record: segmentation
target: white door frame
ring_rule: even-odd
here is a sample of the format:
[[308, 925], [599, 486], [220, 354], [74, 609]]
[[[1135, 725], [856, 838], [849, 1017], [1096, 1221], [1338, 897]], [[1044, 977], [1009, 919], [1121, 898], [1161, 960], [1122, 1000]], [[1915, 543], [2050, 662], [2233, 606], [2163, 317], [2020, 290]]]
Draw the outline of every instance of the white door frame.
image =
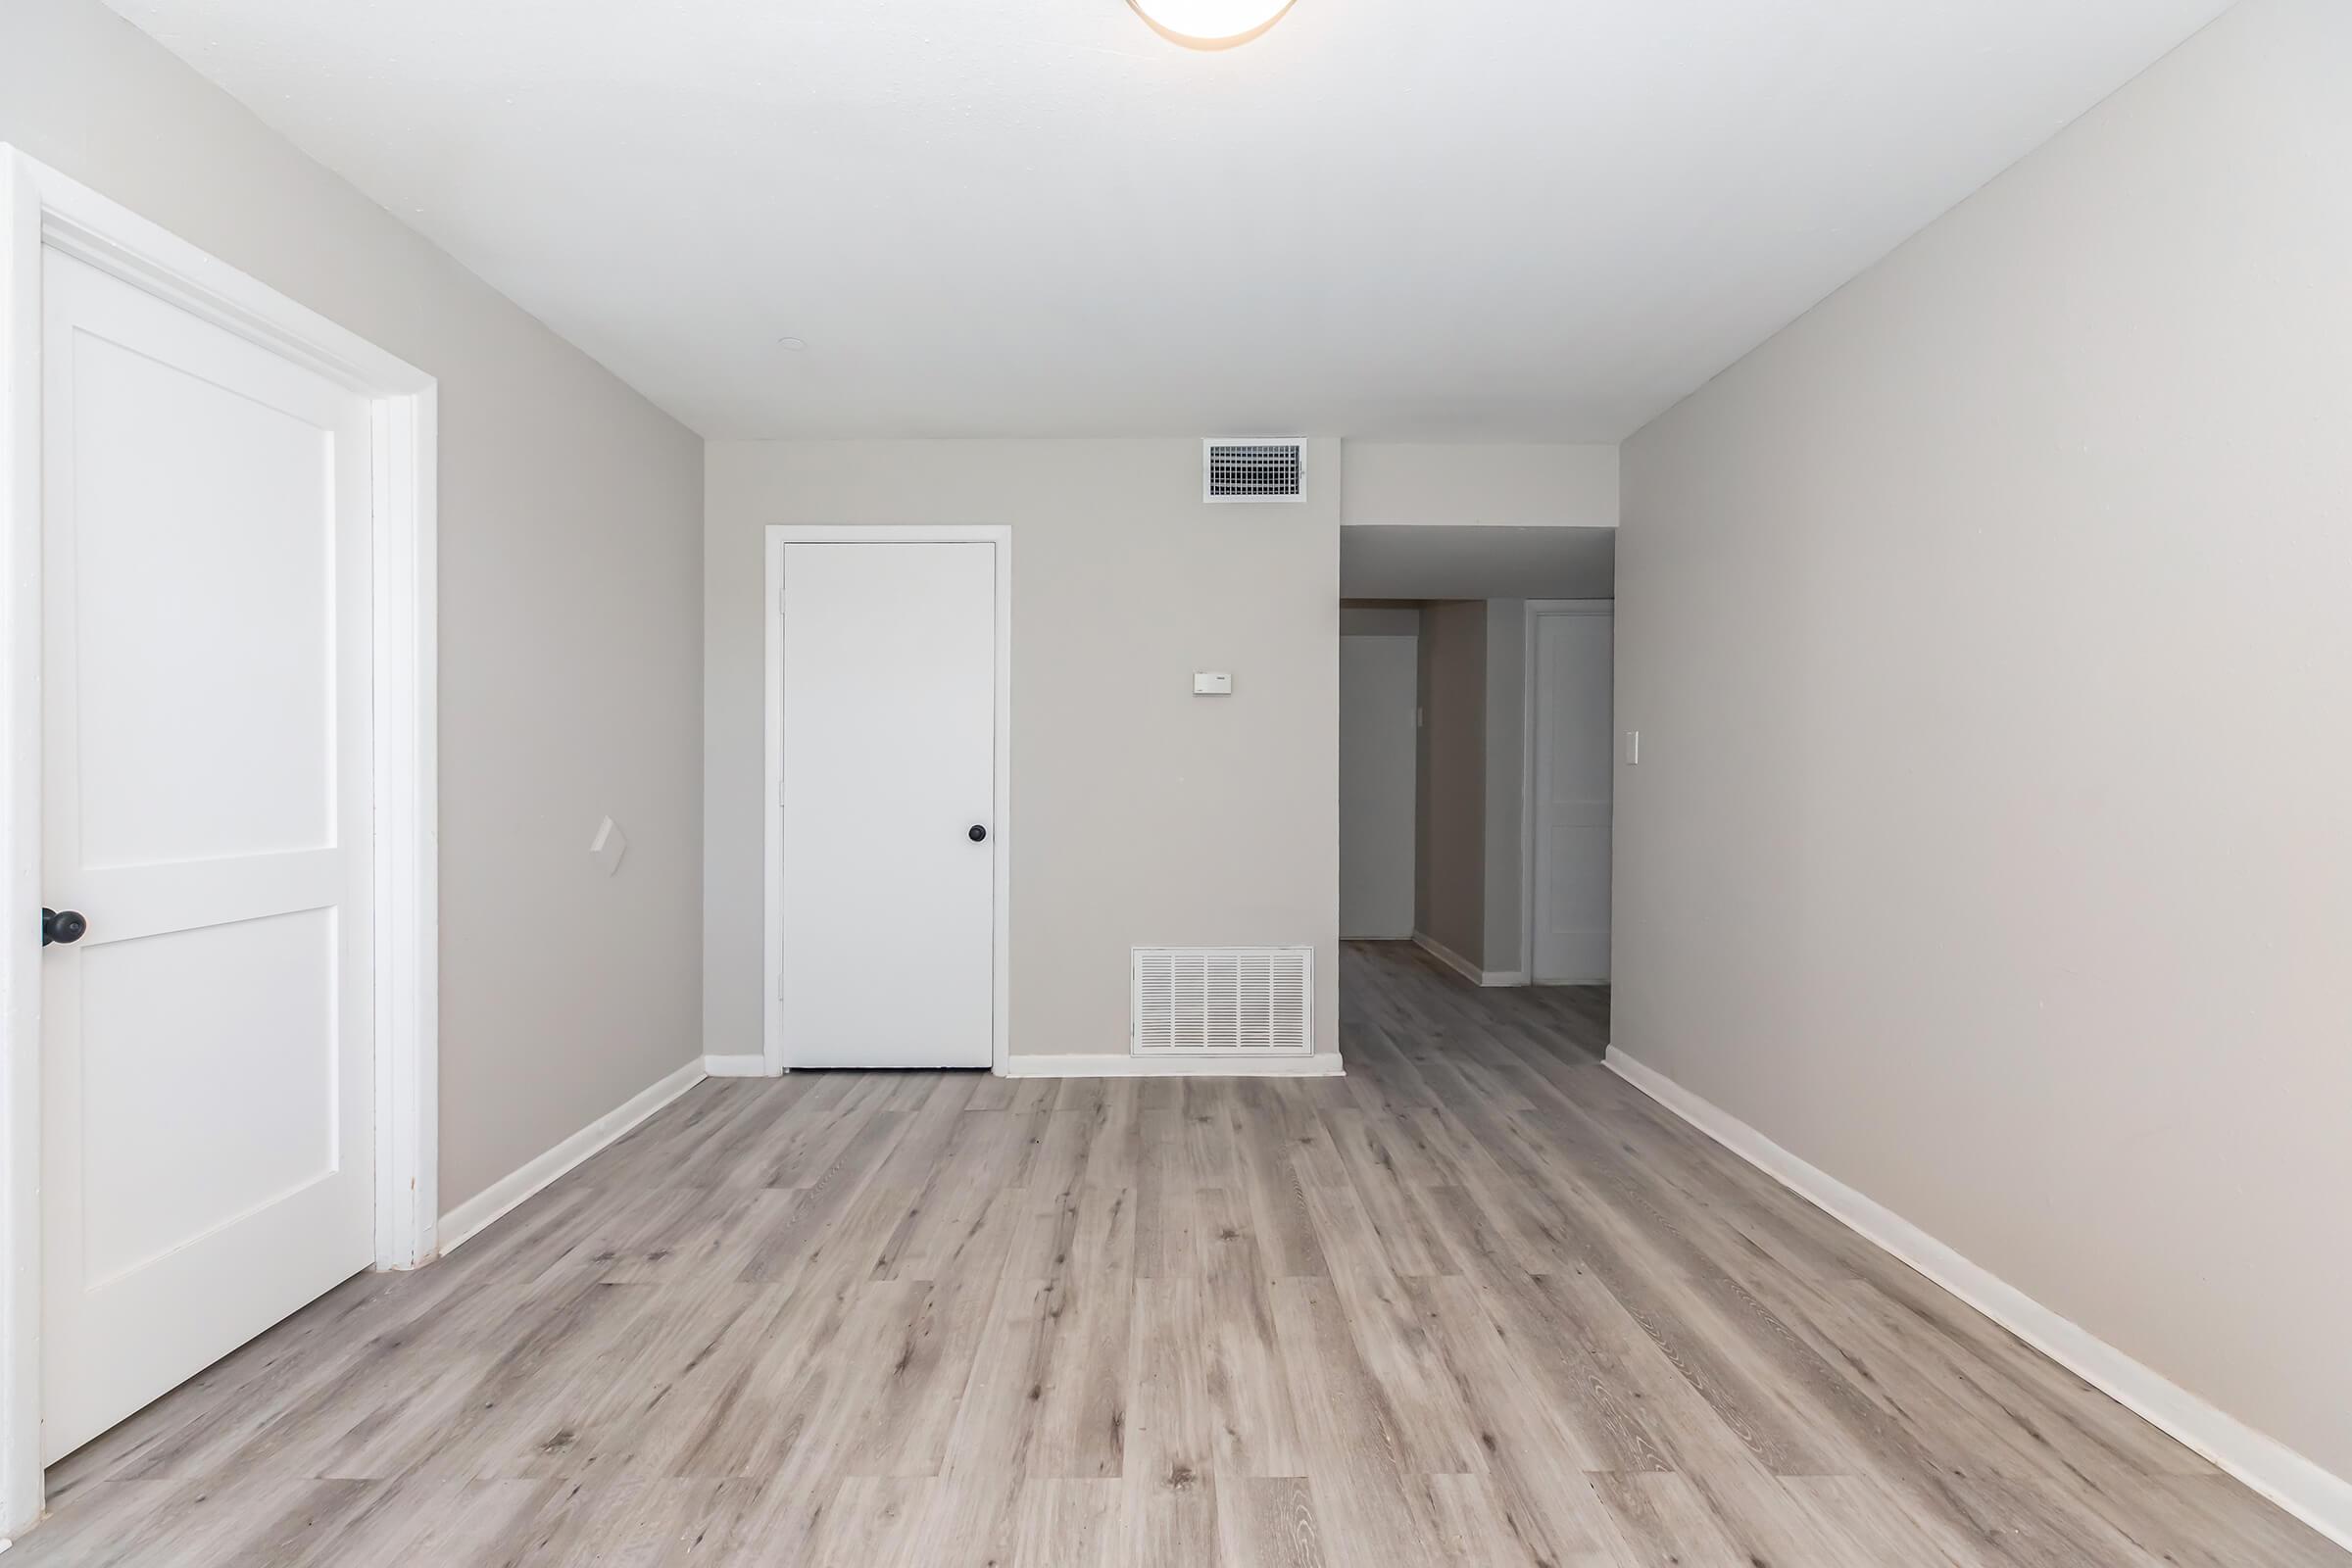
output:
[[[1540, 618], [1548, 615], [1577, 614], [1614, 616], [1614, 599], [1530, 599], [1525, 606], [1523, 668], [1523, 747], [1521, 836], [1521, 942], [1519, 970], [1529, 984], [1537, 984], [1533, 959], [1535, 892], [1537, 869], [1536, 792], [1537, 762], [1537, 719], [1539, 710], [1538, 635]], [[1613, 922], [1613, 870], [1612, 866], [1612, 926]]]
[[41, 1513], [41, 959], [37, 934], [41, 855], [42, 249], [51, 246], [369, 398], [374, 458], [373, 613], [375, 1251], [378, 1268], [412, 1268], [434, 1255], [437, 1171], [436, 394], [434, 379], [77, 182], [0, 142], [0, 735], [8, 761], [0, 777], [0, 849], [5, 851], [5, 886], [0, 888], [0, 1539], [31, 1527]]
[[782, 864], [783, 623], [785, 548], [791, 544], [993, 543], [996, 553], [993, 873], [993, 1073], [1005, 1075], [1009, 1056], [1009, 914], [1011, 813], [1010, 799], [1011, 604], [1012, 529], [1005, 525], [864, 526], [770, 524], [765, 528], [765, 722], [763, 818], [764, 861], [762, 1063], [766, 1076], [780, 1076], [788, 1069], [783, 1027], [781, 939], [785, 894]]

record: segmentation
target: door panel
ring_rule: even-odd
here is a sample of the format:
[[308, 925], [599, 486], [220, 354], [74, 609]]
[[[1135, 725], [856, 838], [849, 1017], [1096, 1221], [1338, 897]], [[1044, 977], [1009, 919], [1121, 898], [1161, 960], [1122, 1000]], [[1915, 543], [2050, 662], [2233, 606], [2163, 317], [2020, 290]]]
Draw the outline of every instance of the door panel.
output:
[[995, 850], [969, 830], [995, 831], [996, 559], [993, 543], [791, 544], [785, 547], [783, 624], [781, 1015], [787, 1064], [796, 1067], [989, 1067], [994, 1057]]
[[1541, 612], [1535, 613], [1535, 760], [1536, 819], [1533, 978], [1540, 983], [1594, 983], [1607, 981], [1610, 971], [1611, 833], [1613, 779], [1613, 617], [1610, 613]]
[[370, 432], [360, 396], [79, 261], [43, 251], [43, 899], [89, 916], [81, 943], [46, 950], [43, 962], [43, 1448], [62, 1456], [372, 1260], [372, 1054], [368, 713]]
[[[76, 568], [89, 589], [79, 596], [76, 658], [82, 863], [94, 867], [220, 858], [332, 843], [332, 598], [325, 593], [335, 539], [320, 523], [320, 502], [332, 486], [332, 435], [304, 416], [233, 394], [190, 371], [86, 330], [74, 334], [72, 370], [76, 449], [83, 453], [137, 454], [137, 461], [77, 463], [74, 473]], [[191, 528], [185, 496], [199, 496], [234, 528]]]
[[[113, 1280], [259, 1207], [334, 1173], [336, 1063], [325, 1050], [288, 1051], [288, 1040], [322, 1046], [334, 1039], [331, 991], [335, 938], [333, 909], [311, 909], [141, 939], [104, 942], [81, 955], [84, 1276], [94, 1285]], [[223, 1126], [241, 1130], [233, 1143], [220, 1138]], [[160, 1038], [174, 1042], [169, 1053], [149, 1048]], [[214, 977], [234, 974], [239, 984], [220, 986]]]

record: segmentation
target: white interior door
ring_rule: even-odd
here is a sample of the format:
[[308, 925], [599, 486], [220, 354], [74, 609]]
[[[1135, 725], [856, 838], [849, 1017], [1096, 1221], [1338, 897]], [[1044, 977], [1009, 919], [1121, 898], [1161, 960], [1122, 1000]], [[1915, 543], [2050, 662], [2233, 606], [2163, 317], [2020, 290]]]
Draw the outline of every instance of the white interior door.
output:
[[995, 941], [995, 748], [997, 564], [994, 543], [787, 543], [782, 570], [780, 1025], [788, 1067], [984, 1068], [993, 1064]]
[[1600, 983], [1609, 979], [1613, 761], [1613, 614], [1607, 612], [1534, 611], [1533, 709], [1534, 712], [1533, 978], [1537, 983]]
[[372, 1261], [369, 746], [370, 435], [368, 406], [358, 395], [79, 261], [43, 251], [43, 901], [86, 916], [88, 934], [43, 957], [43, 1428], [46, 1457], [63, 1455]]
[[1409, 939], [1413, 933], [1415, 858], [1417, 638], [1410, 636], [1347, 635], [1341, 638], [1340, 688], [1340, 932], [1344, 939]]

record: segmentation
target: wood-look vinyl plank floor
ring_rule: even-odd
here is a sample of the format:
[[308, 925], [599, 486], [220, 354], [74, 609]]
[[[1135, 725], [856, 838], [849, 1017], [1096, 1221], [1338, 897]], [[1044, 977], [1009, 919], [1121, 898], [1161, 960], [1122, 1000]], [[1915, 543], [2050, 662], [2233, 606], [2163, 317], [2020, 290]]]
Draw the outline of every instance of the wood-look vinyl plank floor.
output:
[[10, 1566], [567, 1568], [589, 1564], [934, 1568], [2032, 1568], [2035, 1565], [2352, 1568], [2351, 1557], [1661, 1110], [1598, 1064], [1608, 1003], [1603, 989], [1477, 990], [1404, 945], [1369, 944], [1343, 954], [1344, 1080], [1006, 1080], [972, 1075], [830, 1073], [705, 1084], [432, 1268], [353, 1280], [51, 1469], [51, 1518], [17, 1544]]

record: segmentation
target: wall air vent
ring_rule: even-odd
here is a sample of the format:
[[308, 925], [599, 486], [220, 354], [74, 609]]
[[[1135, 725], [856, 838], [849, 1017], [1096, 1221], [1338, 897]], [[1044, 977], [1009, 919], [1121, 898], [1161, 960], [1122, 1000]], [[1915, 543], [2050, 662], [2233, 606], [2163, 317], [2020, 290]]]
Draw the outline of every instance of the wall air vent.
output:
[[1133, 951], [1131, 1054], [1141, 1057], [1307, 1055], [1314, 1050], [1312, 947], [1288, 948], [1138, 948]]
[[1219, 503], [1298, 502], [1303, 500], [1303, 441], [1289, 439], [1212, 439], [1204, 442], [1204, 502]]

